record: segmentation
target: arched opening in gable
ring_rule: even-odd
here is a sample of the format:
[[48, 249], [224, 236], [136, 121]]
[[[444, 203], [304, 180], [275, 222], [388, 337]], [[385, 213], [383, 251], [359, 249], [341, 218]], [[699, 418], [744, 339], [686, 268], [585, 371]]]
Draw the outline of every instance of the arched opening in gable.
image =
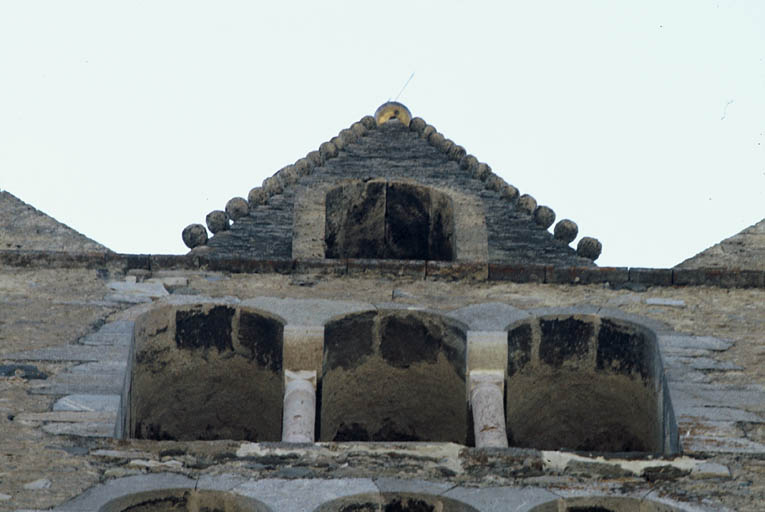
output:
[[451, 261], [455, 259], [454, 212], [451, 199], [444, 193], [429, 187], [411, 183], [380, 180], [359, 181], [353, 180], [333, 188], [325, 196], [325, 257], [330, 258], [406, 259]]
[[464, 330], [456, 322], [432, 313], [401, 310], [384, 310], [347, 316], [326, 324], [320, 399], [320, 441], [426, 441], [468, 443], [468, 418], [465, 391], [466, 338]]
[[132, 362], [127, 429], [129, 437], [159, 440], [204, 440], [227, 439], [255, 441], [280, 441], [284, 374], [282, 366], [283, 322], [263, 312], [224, 305], [204, 304], [178, 307], [161, 307], [144, 314], [136, 321], [134, 358]]

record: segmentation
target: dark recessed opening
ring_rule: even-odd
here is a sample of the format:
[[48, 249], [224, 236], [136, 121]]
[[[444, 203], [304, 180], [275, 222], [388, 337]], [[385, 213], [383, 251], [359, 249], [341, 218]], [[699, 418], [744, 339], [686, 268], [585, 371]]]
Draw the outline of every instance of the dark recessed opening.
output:
[[550, 316], [514, 325], [508, 332], [508, 376], [506, 398], [506, 418], [510, 445], [542, 449], [605, 452], [639, 452], [662, 453], [675, 451], [677, 444], [673, 415], [663, 392], [663, 375], [655, 337], [650, 331], [626, 322], [591, 316]]
[[112, 500], [102, 507], [98, 512], [270, 512], [270, 509], [260, 502], [256, 500], [221, 491], [201, 491], [189, 489], [168, 489], [166, 490], [150, 491], [133, 494]]
[[427, 187], [408, 183], [373, 180], [365, 182], [354, 180], [334, 188], [327, 193], [325, 205], [326, 222], [325, 227], [326, 258], [410, 259], [450, 261], [454, 259], [454, 215], [451, 199], [443, 193]]
[[321, 384], [320, 441], [429, 441], [466, 443], [468, 428], [467, 408], [465, 396], [465, 332], [455, 322], [431, 313], [396, 310], [387, 310], [351, 315], [328, 323], [325, 327], [324, 359]]
[[323, 505], [316, 510], [316, 512], [477, 512], [476, 508], [452, 499], [438, 496], [410, 493], [385, 493], [381, 494], [375, 494], [357, 495], [339, 499]]
[[678, 508], [670, 506], [649, 500], [635, 498], [619, 497], [581, 497], [556, 500], [534, 507], [530, 512], [679, 512]]
[[282, 322], [264, 313], [222, 305], [198, 305], [179, 308], [169, 307], [159, 308], [144, 315], [136, 321], [135, 357], [132, 367], [128, 430], [130, 437], [160, 440], [201, 440], [230, 439], [256, 441], [280, 441], [283, 382], [282, 357]]

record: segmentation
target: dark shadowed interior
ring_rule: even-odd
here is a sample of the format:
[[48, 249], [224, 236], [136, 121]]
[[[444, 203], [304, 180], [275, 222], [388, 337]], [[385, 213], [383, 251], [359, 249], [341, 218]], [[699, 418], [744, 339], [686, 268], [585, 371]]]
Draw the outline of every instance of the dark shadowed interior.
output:
[[131, 375], [128, 433], [131, 437], [161, 440], [199, 440], [230, 439], [256, 441], [278, 441], [281, 437], [281, 421], [283, 382], [282, 358], [283, 326], [281, 321], [265, 313], [222, 305], [191, 306], [159, 308], [143, 315], [136, 323], [135, 355]]
[[382, 493], [351, 496], [332, 501], [321, 506], [315, 512], [477, 512], [476, 508], [452, 499], [439, 496], [410, 493]]
[[325, 237], [327, 258], [413, 259], [420, 260], [453, 260], [455, 256], [454, 243], [454, 215], [451, 199], [443, 193], [425, 186], [408, 183], [379, 180], [362, 181], [352, 180], [330, 190], [326, 196], [326, 214]]
[[382, 310], [347, 316], [326, 324], [321, 390], [320, 427], [319, 438], [323, 441], [447, 441], [466, 444], [468, 435], [468, 422], [465, 395], [465, 332], [456, 322], [431, 313], [402, 310]]
[[101, 508], [99, 512], [273, 512], [259, 501], [230, 493], [219, 491], [204, 491], [189, 489], [166, 489], [164, 490], [142, 492], [115, 499], [109, 502]]
[[557, 500], [546, 503], [533, 508], [530, 512], [679, 512], [678, 508], [669, 506], [658, 502], [636, 498], [622, 497], [583, 497], [579, 498], [570, 498]]
[[508, 330], [508, 376], [506, 394], [506, 417], [510, 446], [531, 447], [540, 449], [606, 452], [642, 452], [663, 453], [665, 449], [665, 432], [671, 419], [664, 417], [661, 362], [654, 334], [646, 329], [626, 322], [593, 316], [539, 317], [514, 325]]

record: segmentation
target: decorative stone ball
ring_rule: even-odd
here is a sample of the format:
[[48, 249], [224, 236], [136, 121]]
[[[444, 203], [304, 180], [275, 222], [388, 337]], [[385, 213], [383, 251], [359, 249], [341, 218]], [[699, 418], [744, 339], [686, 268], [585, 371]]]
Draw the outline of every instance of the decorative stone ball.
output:
[[313, 167], [313, 166], [310, 160], [306, 158], [301, 158], [295, 162], [294, 166], [298, 176], [304, 176], [309, 175]]
[[519, 197], [517, 204], [517, 208], [522, 211], [530, 215], [534, 212], [537, 206], [536, 200], [531, 196], [527, 194], [524, 194]]
[[422, 139], [428, 140], [433, 135], [431, 134], [437, 133], [437, 130], [431, 125], [426, 125], [421, 134], [420, 135]]
[[352, 124], [350, 128], [354, 134], [360, 137], [364, 136], [368, 131], [368, 129], [361, 122], [357, 122]]
[[289, 165], [284, 167], [277, 172], [279, 179], [283, 185], [290, 185], [296, 183], [299, 177], [294, 165]]
[[602, 244], [597, 239], [589, 237], [583, 237], [579, 242], [577, 246], [577, 255], [590, 259], [594, 261], [600, 256], [602, 249]]
[[571, 243], [576, 237], [578, 233], [578, 227], [576, 223], [568, 219], [563, 219], [557, 223], [554, 229], [554, 237], [559, 240], [560, 240], [567, 244]]
[[426, 123], [422, 118], [416, 117], [410, 121], [409, 129], [421, 135], [426, 126]]
[[283, 186], [277, 174], [263, 180], [262, 187], [268, 197], [270, 197], [277, 194], [281, 194], [283, 191]]
[[485, 181], [485, 187], [490, 190], [501, 193], [507, 184], [501, 177], [495, 174], [491, 173]]
[[249, 213], [249, 207], [247, 201], [243, 198], [239, 197], [235, 197], [228, 201], [226, 205], [225, 210], [229, 217], [234, 221], [245, 216]]
[[478, 166], [479, 162], [475, 156], [468, 154], [460, 160], [459, 164], [461, 168], [467, 170], [471, 171]]
[[229, 229], [229, 217], [225, 211], [218, 210], [214, 210], [206, 216], [206, 223], [209, 230], [211, 232], [214, 234], [219, 232], [224, 231]]
[[338, 154], [338, 148], [331, 142], [325, 142], [320, 145], [319, 149], [320, 155], [323, 161], [336, 157]]
[[509, 184], [505, 184], [505, 186], [500, 193], [503, 200], [511, 202], [516, 200], [519, 196], [519, 190], [514, 186]]
[[335, 146], [338, 150], [342, 150], [345, 146], [344, 142], [340, 136], [336, 136], [331, 139], [330, 140], [329, 142], [335, 145]]
[[539, 206], [534, 210], [533, 217], [534, 221], [539, 225], [545, 229], [549, 228], [555, 221], [556, 215], [552, 209], [546, 206]]
[[256, 187], [251, 189], [248, 195], [248, 200], [250, 207], [254, 207], [266, 203], [268, 197], [262, 187]]
[[357, 141], [359, 137], [349, 128], [345, 128], [339, 132], [338, 137], [342, 142], [344, 147]]
[[491, 167], [488, 164], [481, 162], [476, 167], [473, 173], [474, 177], [479, 179], [484, 182], [492, 173]]
[[434, 132], [429, 139], [430, 144], [441, 152], [445, 152], [445, 148], [446, 138], [442, 134], [438, 132]]
[[307, 159], [312, 162], [314, 166], [318, 166], [322, 164], [321, 157], [319, 151], [315, 150], [310, 152], [306, 155]]
[[208, 239], [207, 231], [203, 225], [199, 224], [191, 224], [182, 230], [182, 238], [186, 246], [192, 249], [206, 244]]
[[447, 150], [447, 154], [449, 158], [458, 162], [464, 157], [465, 157], [467, 153], [464, 147], [453, 143]]
[[369, 130], [374, 129], [377, 125], [377, 123], [374, 117], [370, 115], [366, 115], [359, 121], [363, 126]]

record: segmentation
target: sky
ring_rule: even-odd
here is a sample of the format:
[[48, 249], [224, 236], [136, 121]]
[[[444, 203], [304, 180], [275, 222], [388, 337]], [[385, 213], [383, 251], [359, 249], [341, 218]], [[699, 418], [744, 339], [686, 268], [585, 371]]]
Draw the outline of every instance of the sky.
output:
[[117, 252], [179, 254], [189, 251], [181, 241], [181, 229], [247, 192], [392, 98], [397, 99], [523, 192], [578, 224], [580, 236], [593, 236], [603, 243], [600, 266], [669, 267], [765, 218], [765, 1], [753, 0], [462, 2], [449, 1], [323, 2], [176, 1], [78, 1], [0, 0], [0, 187]]

